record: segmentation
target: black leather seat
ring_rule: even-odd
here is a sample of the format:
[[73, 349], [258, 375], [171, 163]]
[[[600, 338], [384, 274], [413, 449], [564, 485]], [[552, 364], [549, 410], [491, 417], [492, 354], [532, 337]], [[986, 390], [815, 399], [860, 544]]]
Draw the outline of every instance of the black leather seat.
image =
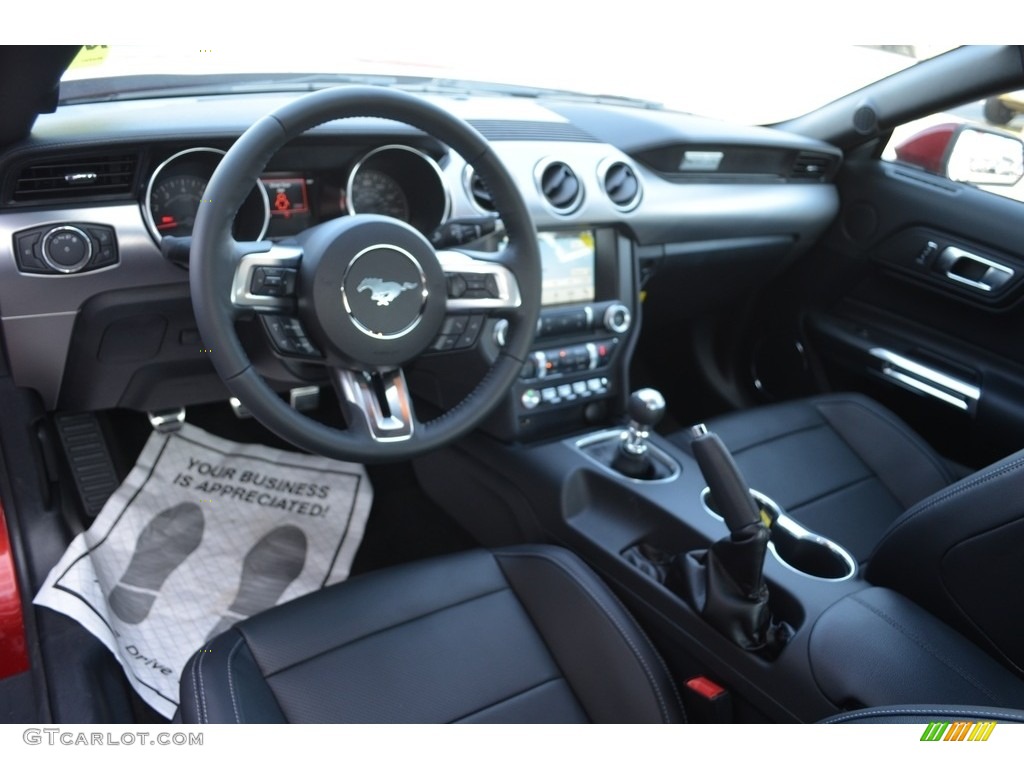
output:
[[961, 722], [969, 722], [1024, 723], [1024, 711], [1010, 708], [961, 706], [925, 704], [915, 704], [867, 708], [840, 714], [820, 721], [824, 724], [919, 724]]
[[[722, 438], [751, 487], [768, 496], [809, 529], [843, 545], [859, 562], [866, 562], [888, 527], [908, 508], [958, 479], [948, 465], [914, 432], [895, 415], [871, 399], [855, 394], [836, 394], [736, 412], [710, 420], [706, 425]], [[689, 432], [684, 430], [667, 437], [688, 451]]]
[[192, 657], [182, 675], [180, 717], [185, 722], [433, 723], [442, 722], [682, 722], [683, 710], [669, 673], [642, 631], [609, 590], [577, 557], [560, 548], [538, 545], [457, 554], [368, 574], [295, 600], [237, 624]]
[[[771, 497], [804, 526], [841, 544], [862, 564], [862, 572], [871, 583], [897, 590], [968, 637], [1024, 677], [1024, 614], [1018, 608], [1018, 597], [1024, 586], [1020, 552], [1024, 552], [1024, 450], [989, 467], [962, 478], [900, 419], [875, 401], [855, 394], [836, 394], [738, 412], [707, 422], [726, 444], [751, 487]], [[682, 432], [668, 437], [686, 449], [690, 437]]]

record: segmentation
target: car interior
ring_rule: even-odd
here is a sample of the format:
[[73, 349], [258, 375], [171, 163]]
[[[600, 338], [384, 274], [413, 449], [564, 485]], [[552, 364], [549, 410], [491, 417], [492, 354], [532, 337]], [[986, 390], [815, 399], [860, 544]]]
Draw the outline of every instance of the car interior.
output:
[[[0, 619], [0, 723], [406, 722], [631, 722], [774, 723], [1024, 720], [1024, 615], [1018, 610], [1024, 533], [1024, 353], [1014, 329], [1024, 325], [1024, 203], [953, 175], [956, 137], [996, 134], [1023, 155], [1017, 122], [946, 131], [937, 166], [884, 154], [900, 126], [1024, 88], [1024, 46], [963, 46], [922, 61], [806, 114], [771, 126], [743, 126], [613, 98], [582, 99], [551, 92], [526, 98], [413, 83], [321, 82], [310, 88], [236, 87], [179, 77], [165, 94], [127, 77], [117, 98], [96, 98], [86, 82], [59, 82], [80, 46], [0, 47]], [[349, 578], [222, 627], [188, 654], [172, 719], [149, 705], [106, 645], [69, 616], [32, 602], [69, 546], [96, 521], [154, 434], [170, 437], [188, 423], [222, 438], [366, 465], [374, 500]]]

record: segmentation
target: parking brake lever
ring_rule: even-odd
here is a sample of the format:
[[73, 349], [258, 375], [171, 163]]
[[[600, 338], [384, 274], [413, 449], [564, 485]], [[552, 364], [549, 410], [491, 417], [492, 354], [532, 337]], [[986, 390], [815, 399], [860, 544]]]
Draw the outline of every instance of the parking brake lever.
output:
[[690, 446], [714, 500], [716, 511], [722, 517], [733, 536], [750, 525], [765, 522], [761, 517], [760, 510], [730, 453], [716, 434], [708, 431], [704, 424], [698, 424], [691, 428], [692, 440]]

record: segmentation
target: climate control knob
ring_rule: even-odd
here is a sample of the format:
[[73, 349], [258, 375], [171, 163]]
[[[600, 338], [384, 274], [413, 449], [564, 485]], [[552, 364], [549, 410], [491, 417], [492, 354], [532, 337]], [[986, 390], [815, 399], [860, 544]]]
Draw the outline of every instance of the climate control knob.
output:
[[631, 315], [628, 308], [624, 304], [617, 303], [609, 306], [604, 313], [603, 318], [603, 323], [606, 329], [614, 333], [621, 334], [629, 330], [631, 322]]

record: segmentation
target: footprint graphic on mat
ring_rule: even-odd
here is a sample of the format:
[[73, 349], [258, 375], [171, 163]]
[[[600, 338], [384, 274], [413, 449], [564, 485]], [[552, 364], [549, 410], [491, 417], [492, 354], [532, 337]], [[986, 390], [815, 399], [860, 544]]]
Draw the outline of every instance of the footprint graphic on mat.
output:
[[204, 529], [204, 516], [198, 504], [183, 502], [160, 512], [144, 527], [137, 539], [136, 546], [128, 567], [109, 596], [109, 603], [114, 613], [127, 624], [138, 624], [147, 617], [166, 579], [200, 544]]
[[242, 619], [273, 607], [290, 584], [301, 572], [305, 562], [308, 541], [302, 530], [294, 525], [284, 525], [272, 530], [260, 539], [245, 556], [238, 591], [234, 600], [227, 611], [207, 637], [207, 642], [225, 631]]

